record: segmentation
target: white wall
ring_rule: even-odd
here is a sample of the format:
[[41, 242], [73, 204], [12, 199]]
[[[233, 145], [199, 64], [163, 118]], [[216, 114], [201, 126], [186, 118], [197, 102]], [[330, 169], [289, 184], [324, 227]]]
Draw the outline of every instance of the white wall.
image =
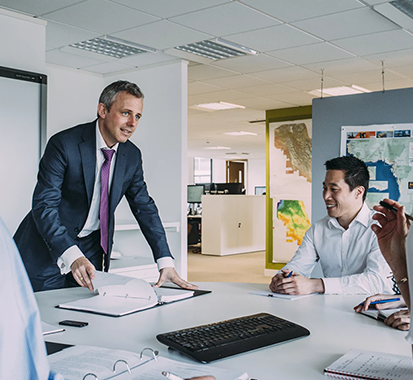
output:
[[247, 194], [250, 195], [254, 195], [256, 186], [266, 186], [266, 159], [248, 159], [248, 173]]
[[93, 121], [96, 117], [96, 113], [99, 96], [105, 84], [104, 79], [101, 75], [96, 75], [72, 69], [51, 65], [46, 65], [46, 72], [48, 79], [48, 110], [47, 139], [57, 132], [82, 123]]
[[215, 183], [225, 183], [226, 181], [226, 160], [224, 159], [213, 159], [212, 164], [212, 182]]
[[[139, 123], [138, 128], [131, 139], [142, 151], [145, 177], [150, 195], [155, 199], [162, 221], [167, 222], [180, 222], [180, 232], [166, 232], [170, 248], [176, 260], [175, 264], [179, 273], [186, 278], [187, 272], [187, 217], [186, 213], [187, 181], [187, 62], [181, 60], [177, 62], [139, 70], [125, 74], [105, 78], [105, 85], [119, 79], [129, 80], [138, 84], [144, 94], [144, 102], [143, 115]], [[122, 204], [117, 213], [117, 219], [131, 218], [127, 205]], [[146, 243], [142, 245], [135, 239], [134, 247], [139, 249], [141, 254], [150, 255], [150, 250]], [[126, 235], [125, 231], [118, 234]]]
[[43, 74], [45, 70], [45, 29], [46, 23], [40, 20], [0, 9], [0, 66], [29, 71]]

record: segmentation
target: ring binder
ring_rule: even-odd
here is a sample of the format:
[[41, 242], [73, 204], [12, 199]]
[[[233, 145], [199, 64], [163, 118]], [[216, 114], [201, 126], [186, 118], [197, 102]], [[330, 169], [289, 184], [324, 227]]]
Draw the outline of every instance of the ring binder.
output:
[[150, 350], [152, 352], [153, 358], [156, 362], [157, 360], [157, 356], [159, 355], [159, 351], [155, 350], [155, 352], [153, 349], [146, 347], [148, 348], [144, 348], [141, 352], [140, 354], [140, 358], [142, 361], [143, 353], [146, 350]]
[[97, 376], [93, 373], [89, 373], [85, 374], [82, 380], [84, 380], [89, 376], [94, 376], [96, 380], [99, 380]]
[[[245, 373], [212, 367], [205, 368], [205, 365], [184, 363], [162, 357], [159, 352], [148, 347], [143, 349], [140, 353], [126, 351], [99, 347], [78, 345], [79, 346], [73, 346], [53, 354], [48, 357], [50, 365], [52, 371], [61, 374], [64, 378], [71, 379], [94, 380], [132, 380], [144, 378], [149, 379], [161, 378], [162, 371], [174, 373], [178, 373], [184, 378], [189, 378], [195, 376], [199, 376], [210, 374], [221, 380], [247, 380], [249, 376]], [[119, 368], [119, 362], [126, 364], [127, 370], [122, 364]]]
[[116, 373], [116, 364], [120, 362], [126, 363], [125, 364], [129, 373], [130, 375], [131, 373], [131, 372], [128, 362], [122, 359], [119, 359], [114, 363], [113, 368], [113, 372]]

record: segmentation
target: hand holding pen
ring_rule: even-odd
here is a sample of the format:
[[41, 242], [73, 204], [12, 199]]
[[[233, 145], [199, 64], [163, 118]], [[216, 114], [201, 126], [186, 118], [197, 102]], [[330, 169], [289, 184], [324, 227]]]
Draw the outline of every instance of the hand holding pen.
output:
[[378, 294], [371, 296], [367, 297], [363, 302], [355, 306], [354, 310], [358, 313], [364, 310], [365, 311], [372, 308], [380, 310], [381, 309], [390, 309], [404, 307], [405, 305], [404, 301], [402, 297], [398, 295], [382, 294]]

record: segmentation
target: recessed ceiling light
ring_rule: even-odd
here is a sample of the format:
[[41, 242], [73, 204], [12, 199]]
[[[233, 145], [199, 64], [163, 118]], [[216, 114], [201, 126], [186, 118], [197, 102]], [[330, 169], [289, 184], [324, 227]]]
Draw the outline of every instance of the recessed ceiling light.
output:
[[383, 2], [385, 3], [373, 6], [373, 9], [395, 23], [403, 28], [413, 31], [413, 0], [396, 0], [398, 1]]
[[229, 132], [223, 133], [227, 135], [238, 136], [252, 135], [256, 136], [258, 134], [256, 133], [248, 132], [241, 131], [237, 132]]
[[151, 52], [156, 53], [156, 49], [155, 49], [116, 38], [108, 36], [105, 36], [101, 38], [96, 38], [89, 40], [84, 41], [69, 45], [72, 47], [116, 58], [120, 58], [128, 56], [142, 53]]
[[325, 88], [323, 90], [319, 89], [313, 90], [309, 92], [309, 94], [319, 96], [322, 92], [324, 95], [337, 96], [348, 95], [372, 92], [369, 90], [356, 85], [352, 85], [351, 87], [349, 86], [341, 86], [337, 87]]
[[212, 147], [207, 147], [203, 149], [214, 150], [229, 150], [232, 148], [228, 147], [219, 146], [216, 146]]
[[206, 58], [213, 60], [217, 60], [234, 57], [247, 55], [248, 54], [252, 54], [256, 55], [258, 52], [238, 44], [218, 38], [213, 41], [209, 40], [205, 40], [200, 42], [193, 43], [175, 47], [175, 49], [179, 50]]
[[194, 105], [195, 107], [207, 109], [212, 110], [220, 110], [233, 109], [238, 108], [245, 109], [245, 107], [243, 106], [229, 103], [223, 102], [219, 101], [221, 102], [215, 103], [210, 103], [200, 104]]

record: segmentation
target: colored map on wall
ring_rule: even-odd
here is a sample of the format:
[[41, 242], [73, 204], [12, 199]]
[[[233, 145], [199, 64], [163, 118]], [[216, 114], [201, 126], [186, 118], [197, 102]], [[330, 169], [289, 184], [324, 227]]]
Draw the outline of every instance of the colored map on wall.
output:
[[286, 240], [292, 242], [296, 241], [299, 246], [302, 243], [305, 233], [310, 226], [310, 221], [305, 209], [304, 202], [299, 200], [281, 200], [277, 205], [277, 218], [283, 222], [287, 229]]
[[398, 201], [406, 207], [406, 212], [411, 214], [413, 210], [413, 124], [387, 124], [385, 125], [379, 125], [342, 127], [341, 154], [356, 156], [365, 162], [368, 167], [370, 175], [370, 181], [366, 204], [371, 208], [384, 198], [390, 198]]
[[312, 125], [311, 120], [302, 120], [295, 122], [270, 123], [270, 195], [273, 200], [273, 262], [285, 262], [289, 261], [301, 243], [305, 233], [310, 226], [311, 208], [312, 154], [311, 129]]

